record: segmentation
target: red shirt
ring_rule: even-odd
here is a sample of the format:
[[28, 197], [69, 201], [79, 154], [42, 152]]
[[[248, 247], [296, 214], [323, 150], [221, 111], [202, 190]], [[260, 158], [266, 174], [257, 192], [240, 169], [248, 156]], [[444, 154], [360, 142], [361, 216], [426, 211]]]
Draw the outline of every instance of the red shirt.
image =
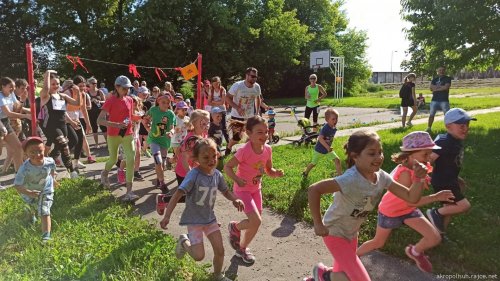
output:
[[[131, 97], [127, 96], [118, 99], [115, 95], [111, 95], [105, 102], [102, 109], [108, 112], [108, 121], [122, 123], [128, 116], [129, 124], [125, 135], [133, 135], [132, 121], [133, 101]], [[120, 129], [115, 127], [108, 127], [107, 132], [108, 136], [119, 136]]]

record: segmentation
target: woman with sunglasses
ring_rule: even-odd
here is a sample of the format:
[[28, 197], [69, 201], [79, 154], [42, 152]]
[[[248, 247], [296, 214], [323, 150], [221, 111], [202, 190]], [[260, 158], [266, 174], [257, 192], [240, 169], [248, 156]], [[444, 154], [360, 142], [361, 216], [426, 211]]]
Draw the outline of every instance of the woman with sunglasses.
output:
[[[326, 97], [327, 93], [321, 85], [316, 83], [317, 81], [317, 75], [312, 73], [309, 77], [310, 84], [305, 89], [305, 98], [307, 102], [305, 110], [305, 119], [309, 119], [312, 112], [313, 116], [313, 126], [318, 125], [318, 120], [320, 101]], [[317, 128], [314, 129], [317, 130]]]

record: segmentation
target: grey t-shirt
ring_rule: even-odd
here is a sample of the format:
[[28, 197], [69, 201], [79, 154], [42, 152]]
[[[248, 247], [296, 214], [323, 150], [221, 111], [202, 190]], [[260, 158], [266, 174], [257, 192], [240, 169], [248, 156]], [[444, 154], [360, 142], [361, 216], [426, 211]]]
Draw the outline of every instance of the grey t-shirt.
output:
[[204, 173], [198, 168], [194, 168], [187, 174], [180, 186], [179, 189], [185, 191], [186, 195], [185, 209], [181, 216], [179, 225], [205, 225], [213, 223], [216, 221], [215, 214], [213, 210], [215, 202], [217, 190], [225, 192], [228, 188], [221, 172], [215, 169], [212, 175], [208, 175]]
[[377, 179], [376, 183], [372, 183], [360, 174], [355, 165], [339, 176], [334, 179], [340, 185], [340, 191], [334, 193], [334, 200], [326, 212], [323, 218], [323, 222], [328, 229], [330, 235], [337, 236], [350, 240], [356, 237], [361, 225], [366, 219], [367, 215], [373, 210], [380, 200], [384, 189], [388, 187], [393, 181], [390, 175], [381, 169], [377, 173]]

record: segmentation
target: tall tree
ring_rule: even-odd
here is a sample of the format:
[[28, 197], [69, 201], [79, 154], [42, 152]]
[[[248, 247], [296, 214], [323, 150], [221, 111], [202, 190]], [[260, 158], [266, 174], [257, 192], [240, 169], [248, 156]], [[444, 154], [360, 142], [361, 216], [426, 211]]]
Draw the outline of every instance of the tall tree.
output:
[[0, 45], [0, 52], [1, 56], [0, 63], [0, 76], [11, 76], [12, 78], [27, 77], [25, 47], [25, 43], [31, 42], [35, 45], [40, 41], [40, 10], [36, 1], [32, 0], [17, 1], [15, 0], [2, 0], [0, 3], [0, 38], [2, 38], [2, 42]]
[[498, 69], [500, 65], [500, 3], [496, 0], [473, 1], [461, 0], [452, 1], [418, 0], [402, 0], [402, 17], [413, 25], [405, 31], [410, 42], [409, 53], [411, 57], [410, 61], [405, 62], [405, 68], [423, 73], [432, 74], [439, 65], [445, 65], [452, 71], [463, 69], [485, 70], [492, 66]]

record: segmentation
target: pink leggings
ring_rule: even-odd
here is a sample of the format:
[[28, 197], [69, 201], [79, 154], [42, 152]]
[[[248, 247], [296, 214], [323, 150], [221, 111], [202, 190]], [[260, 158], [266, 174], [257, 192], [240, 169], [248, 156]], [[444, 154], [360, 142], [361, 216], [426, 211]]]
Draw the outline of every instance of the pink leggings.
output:
[[357, 237], [349, 241], [344, 238], [329, 235], [324, 237], [323, 238], [325, 244], [333, 256], [334, 260], [333, 268], [333, 272], [344, 272], [350, 280], [357, 281], [369, 281], [371, 280], [364, 266], [359, 258], [356, 254], [357, 246]]

